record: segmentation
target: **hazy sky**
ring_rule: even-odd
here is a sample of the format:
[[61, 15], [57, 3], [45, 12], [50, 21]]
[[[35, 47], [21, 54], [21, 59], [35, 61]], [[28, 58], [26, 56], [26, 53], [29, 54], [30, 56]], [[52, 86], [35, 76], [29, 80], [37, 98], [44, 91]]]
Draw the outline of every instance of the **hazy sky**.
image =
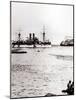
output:
[[26, 39], [27, 36], [28, 38], [29, 33], [35, 33], [37, 37], [41, 40], [42, 38], [43, 27], [45, 24], [46, 40], [50, 39], [49, 40], [54, 44], [56, 44], [61, 42], [66, 36], [70, 36], [73, 37], [73, 8], [72, 6], [56, 5], [41, 4], [25, 3], [20, 3], [12, 2], [12, 17], [11, 15], [12, 21], [11, 20], [12, 24], [12, 40], [17, 39], [17, 33], [18, 33], [20, 29], [21, 31], [21, 35], [22, 39]]

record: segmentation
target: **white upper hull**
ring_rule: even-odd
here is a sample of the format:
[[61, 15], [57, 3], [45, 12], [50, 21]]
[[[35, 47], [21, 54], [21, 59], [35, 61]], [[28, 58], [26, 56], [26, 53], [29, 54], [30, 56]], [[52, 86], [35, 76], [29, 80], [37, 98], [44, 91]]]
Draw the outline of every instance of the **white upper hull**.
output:
[[[50, 45], [36, 45], [36, 47], [43, 48], [48, 48], [52, 46]], [[20, 45], [20, 47], [25, 47], [30, 48], [28, 47], [32, 48], [31, 47], [33, 48], [35, 46], [31, 45]]]

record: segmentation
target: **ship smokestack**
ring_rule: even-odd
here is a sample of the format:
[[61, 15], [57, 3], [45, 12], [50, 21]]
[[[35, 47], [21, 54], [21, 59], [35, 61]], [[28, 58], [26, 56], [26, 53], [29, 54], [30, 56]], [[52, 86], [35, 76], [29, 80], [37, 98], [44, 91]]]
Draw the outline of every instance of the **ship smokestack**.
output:
[[35, 34], [33, 32], [33, 41], [35, 38]]
[[29, 35], [29, 39], [31, 40], [31, 32]]

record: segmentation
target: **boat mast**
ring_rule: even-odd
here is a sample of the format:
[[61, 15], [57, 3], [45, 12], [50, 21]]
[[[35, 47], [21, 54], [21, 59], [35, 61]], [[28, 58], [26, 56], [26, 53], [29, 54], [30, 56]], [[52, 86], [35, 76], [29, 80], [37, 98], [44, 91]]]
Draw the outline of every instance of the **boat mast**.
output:
[[18, 47], [20, 47], [20, 41], [21, 33], [19, 31], [18, 36]]
[[21, 33], [19, 31], [18, 38], [19, 43], [20, 41]]
[[43, 26], [43, 42], [45, 42], [45, 26]]

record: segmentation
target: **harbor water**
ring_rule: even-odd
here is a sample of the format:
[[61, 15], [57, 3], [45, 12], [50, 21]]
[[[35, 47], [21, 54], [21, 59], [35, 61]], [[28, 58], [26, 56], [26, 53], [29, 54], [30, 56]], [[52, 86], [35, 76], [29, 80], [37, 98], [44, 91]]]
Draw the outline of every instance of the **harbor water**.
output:
[[18, 54], [14, 53], [14, 55], [12, 52], [11, 57], [11, 96], [12, 98], [23, 97], [29, 97], [44, 96], [48, 93], [50, 93], [58, 95], [67, 95], [63, 93], [62, 94], [62, 90], [66, 89], [67, 88], [67, 84], [69, 80], [73, 81], [73, 47], [55, 46], [53, 46], [49, 48], [22, 48], [20, 49], [27, 52], [25, 53]]

